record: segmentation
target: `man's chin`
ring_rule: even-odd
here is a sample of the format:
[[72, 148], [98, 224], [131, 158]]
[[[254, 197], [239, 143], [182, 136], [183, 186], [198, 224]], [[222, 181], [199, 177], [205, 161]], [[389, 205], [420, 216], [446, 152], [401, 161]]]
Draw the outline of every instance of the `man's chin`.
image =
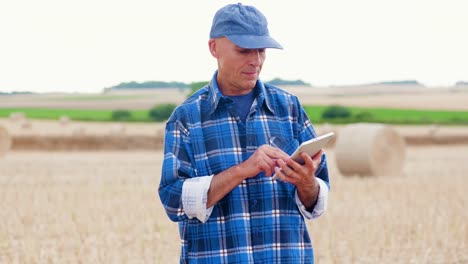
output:
[[245, 83], [245, 87], [252, 88], [254, 88], [256, 84], [257, 80], [258, 79], [252, 80], [253, 79], [249, 80], [248, 80], [243, 83]]

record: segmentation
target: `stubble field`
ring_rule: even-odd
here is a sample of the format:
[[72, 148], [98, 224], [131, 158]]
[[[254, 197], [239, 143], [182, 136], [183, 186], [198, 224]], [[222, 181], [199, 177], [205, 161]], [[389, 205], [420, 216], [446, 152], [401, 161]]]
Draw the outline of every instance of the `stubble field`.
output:
[[[176, 223], [170, 222], [166, 216], [157, 195], [162, 155], [161, 151], [103, 152], [27, 152], [15, 151], [0, 160], [0, 257], [0, 263], [177, 263], [180, 245]], [[313, 240], [317, 263], [468, 263], [468, 177], [468, 146], [425, 146], [407, 148], [407, 159], [402, 176], [369, 178], [343, 177], [336, 167], [333, 148], [327, 150], [330, 159], [331, 191], [328, 211], [320, 219], [307, 223]]]

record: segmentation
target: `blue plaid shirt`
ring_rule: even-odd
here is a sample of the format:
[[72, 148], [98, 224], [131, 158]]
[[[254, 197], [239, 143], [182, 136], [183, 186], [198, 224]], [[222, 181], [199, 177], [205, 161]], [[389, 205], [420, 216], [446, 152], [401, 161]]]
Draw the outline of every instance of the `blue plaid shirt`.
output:
[[[175, 110], [166, 125], [166, 133], [162, 174], [159, 190], [160, 199], [170, 219], [178, 222], [182, 245], [181, 252], [181, 263], [313, 263], [314, 259], [312, 245], [300, 208], [305, 209], [297, 198], [295, 186], [289, 183], [273, 180], [261, 173], [254, 177], [245, 180], [211, 208], [205, 220], [200, 220], [186, 213], [182, 199], [183, 186], [186, 181], [203, 179], [221, 172], [248, 159], [260, 145], [269, 144], [270, 138], [276, 138], [275, 144], [290, 155], [303, 142], [317, 136], [297, 97], [269, 84], [258, 81], [255, 88], [255, 99], [245, 122], [241, 121], [232, 100], [222, 95], [217, 85], [215, 73], [211, 83], [195, 93]], [[325, 153], [315, 175], [326, 188], [330, 188]]]

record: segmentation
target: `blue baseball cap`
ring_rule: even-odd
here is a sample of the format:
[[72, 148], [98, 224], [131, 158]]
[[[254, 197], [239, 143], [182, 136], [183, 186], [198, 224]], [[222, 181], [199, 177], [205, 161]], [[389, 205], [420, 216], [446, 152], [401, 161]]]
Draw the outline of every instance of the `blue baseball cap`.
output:
[[223, 7], [217, 11], [214, 17], [210, 33], [210, 38], [214, 38], [225, 37], [238, 46], [242, 48], [251, 49], [271, 48], [284, 49], [277, 41], [270, 37], [268, 27], [267, 19], [259, 10], [252, 6], [239, 4], [230, 4]]

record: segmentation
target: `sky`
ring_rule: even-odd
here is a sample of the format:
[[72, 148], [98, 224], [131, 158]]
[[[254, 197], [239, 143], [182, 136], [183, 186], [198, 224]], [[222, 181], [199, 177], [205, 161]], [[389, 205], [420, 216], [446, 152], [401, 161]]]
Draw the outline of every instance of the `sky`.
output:
[[[122, 82], [167, 81], [192, 82], [209, 80], [216, 69], [216, 61], [210, 54], [208, 48], [209, 31], [214, 13], [224, 5], [238, 2], [217, 0], [209, 1], [108, 0], [18, 0], [12, 1], [0, 0], [0, 92], [22, 91], [43, 92], [73, 92], [94, 93]], [[267, 18], [271, 36], [283, 45], [284, 50], [268, 49], [265, 63], [260, 77], [265, 81], [277, 78], [292, 80], [300, 79], [314, 86], [349, 85], [372, 83], [384, 81], [416, 80], [427, 86], [450, 86], [459, 81], [468, 81], [468, 0], [300, 0], [282, 1], [250, 0], [241, 3], [256, 6]]]

